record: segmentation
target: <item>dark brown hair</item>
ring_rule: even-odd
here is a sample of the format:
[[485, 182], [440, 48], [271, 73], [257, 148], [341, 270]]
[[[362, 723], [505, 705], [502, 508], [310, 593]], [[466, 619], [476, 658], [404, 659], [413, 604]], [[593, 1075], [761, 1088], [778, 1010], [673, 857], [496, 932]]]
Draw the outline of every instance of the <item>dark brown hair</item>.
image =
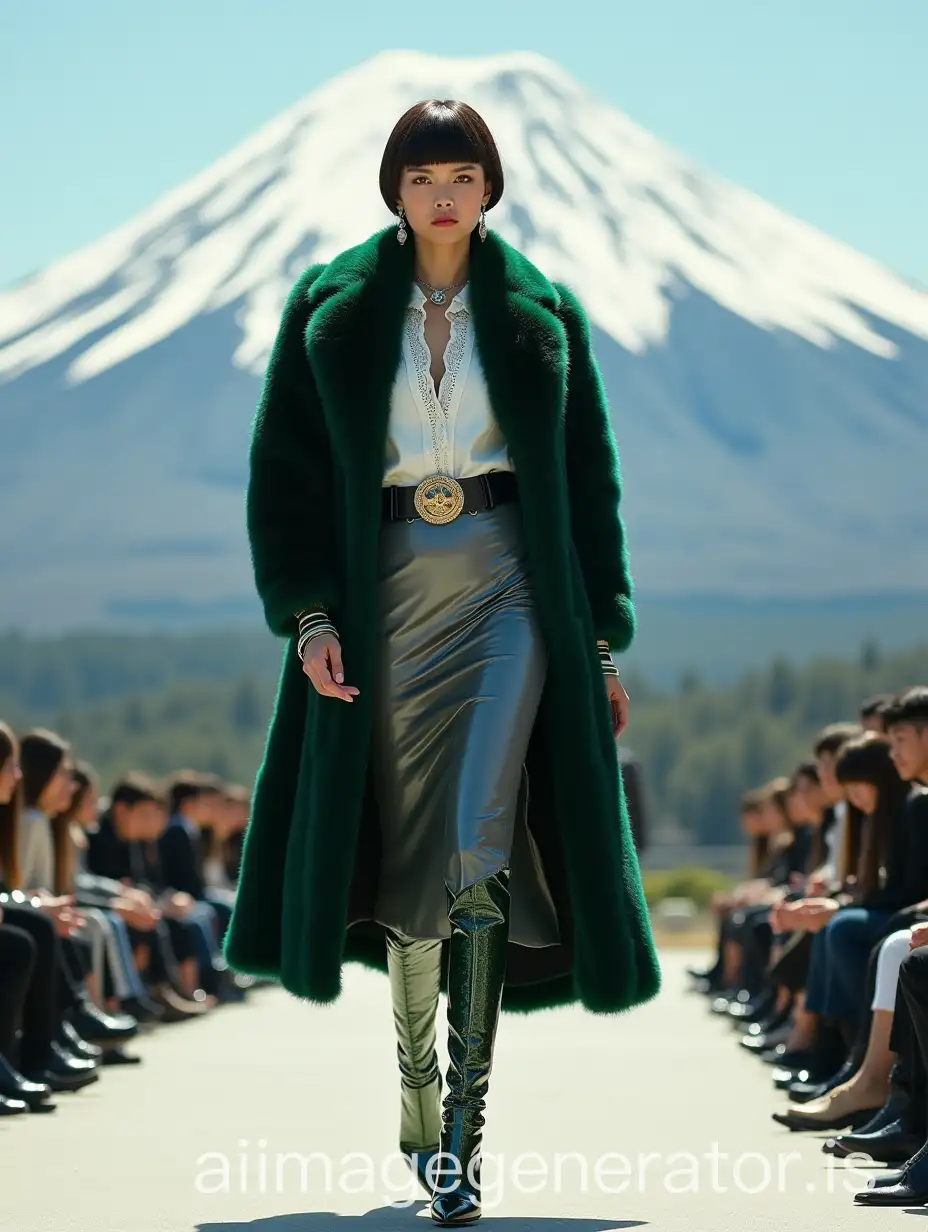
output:
[[781, 824], [779, 829], [772, 834], [759, 837], [764, 839], [763, 852], [759, 847], [757, 856], [759, 876], [763, 874], [773, 856], [787, 847], [794, 841], [793, 832], [788, 813], [788, 798], [790, 790], [790, 779], [784, 776], [780, 776], [768, 782], [761, 790], [761, 800], [764, 805], [771, 804], [779, 814]]
[[821, 730], [815, 742], [814, 751], [816, 756], [826, 753], [836, 754], [843, 743], [860, 735], [862, 729], [858, 723], [846, 722], [839, 722], [827, 726]]
[[916, 686], [905, 691], [886, 707], [882, 715], [885, 731], [896, 725], [911, 725], [919, 729], [928, 726], [928, 686]]
[[212, 774], [186, 769], [177, 772], [171, 776], [168, 786], [168, 808], [172, 815], [178, 812], [187, 800], [195, 799], [204, 794], [224, 794], [224, 787], [221, 779]]
[[23, 803], [26, 808], [37, 808], [39, 800], [45, 788], [70, 752], [69, 744], [56, 734], [46, 729], [37, 728], [25, 733], [20, 742], [20, 760], [23, 776]]
[[141, 803], [155, 803], [166, 809], [168, 801], [164, 790], [153, 780], [143, 773], [132, 771], [120, 778], [113, 787], [110, 794], [109, 811], [118, 803], [131, 807]]
[[[20, 887], [20, 871], [18, 855], [19, 829], [19, 817], [21, 809], [22, 795], [21, 783], [17, 783], [10, 801], [6, 803], [0, 803], [0, 877], [9, 891]], [[0, 722], [0, 769], [17, 750], [17, 742], [14, 733], [7, 724]]]
[[[822, 817], [820, 817], [818, 824], [814, 825], [811, 845], [808, 859], [806, 863], [806, 872], [812, 872], [825, 862], [828, 852]], [[797, 765], [790, 780], [791, 790], [796, 790], [800, 779], [803, 778], [820, 785], [820, 776], [817, 761], [808, 758]]]
[[896, 700], [896, 695], [891, 693], [879, 693], [866, 698], [860, 705], [858, 712], [860, 720], [875, 717], [883, 718], [887, 709]]
[[51, 822], [54, 852], [54, 892], [59, 895], [70, 893], [74, 876], [75, 854], [75, 842], [71, 830], [71, 825], [91, 790], [96, 790], [98, 784], [97, 775], [88, 763], [78, 760], [73, 769], [74, 788], [68, 808], [52, 817]]
[[468, 104], [454, 100], [431, 99], [416, 103], [400, 117], [388, 139], [382, 157], [379, 178], [381, 195], [391, 213], [396, 213], [402, 174], [406, 167], [434, 164], [472, 162], [482, 167], [490, 189], [488, 210], [498, 203], [503, 193], [504, 179], [500, 157], [494, 138], [482, 117]]
[[875, 812], [867, 818], [848, 802], [848, 843], [846, 869], [856, 868], [858, 898], [865, 900], [878, 888], [881, 868], [888, 862], [897, 817], [905, 806], [911, 785], [901, 779], [891, 758], [889, 741], [881, 734], [869, 732], [843, 745], [835, 769], [836, 776], [842, 784], [859, 782], [872, 785], [878, 790]]

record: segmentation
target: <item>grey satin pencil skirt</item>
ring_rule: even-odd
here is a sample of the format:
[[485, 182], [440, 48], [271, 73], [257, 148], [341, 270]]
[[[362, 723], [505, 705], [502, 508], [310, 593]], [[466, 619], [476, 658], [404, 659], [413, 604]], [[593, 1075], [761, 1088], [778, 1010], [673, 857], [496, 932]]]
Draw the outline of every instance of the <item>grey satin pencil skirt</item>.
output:
[[408, 937], [430, 939], [450, 937], [447, 896], [501, 869], [510, 868], [510, 941], [535, 948], [559, 943], [558, 921], [537, 849], [525, 823], [525, 756], [544, 682], [547, 653], [537, 624], [523, 546], [520, 506], [514, 502], [436, 526], [422, 520], [385, 522], [381, 528], [379, 601], [381, 633], [374, 702], [373, 758], [382, 834], [382, 852], [375, 920]]

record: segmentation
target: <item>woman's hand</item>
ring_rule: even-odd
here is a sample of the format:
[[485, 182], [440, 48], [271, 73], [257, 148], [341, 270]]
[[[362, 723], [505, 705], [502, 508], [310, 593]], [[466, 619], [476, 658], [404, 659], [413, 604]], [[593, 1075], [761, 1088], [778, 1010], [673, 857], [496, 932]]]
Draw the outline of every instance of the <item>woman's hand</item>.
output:
[[815, 897], [826, 894], [831, 880], [825, 872], [816, 871], [809, 876], [806, 886], [806, 893], [811, 897]]
[[619, 738], [628, 725], [629, 698], [619, 678], [612, 675], [604, 675], [607, 694], [611, 705], [614, 737]]
[[336, 697], [351, 703], [359, 691], [357, 687], [345, 685], [340, 642], [336, 637], [330, 634], [320, 634], [306, 642], [303, 653], [303, 670], [319, 693], [324, 696]]
[[810, 899], [800, 900], [796, 905], [798, 909], [795, 914], [798, 921], [798, 927], [807, 932], [820, 932], [837, 913], [840, 905], [833, 899], [821, 898]]

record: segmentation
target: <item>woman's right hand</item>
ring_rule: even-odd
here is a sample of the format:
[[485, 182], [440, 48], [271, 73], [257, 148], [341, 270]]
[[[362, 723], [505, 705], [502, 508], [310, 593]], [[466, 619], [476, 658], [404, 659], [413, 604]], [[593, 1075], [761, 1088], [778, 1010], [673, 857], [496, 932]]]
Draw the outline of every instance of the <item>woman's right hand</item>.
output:
[[303, 670], [319, 693], [324, 696], [337, 697], [350, 703], [359, 692], [356, 687], [345, 685], [340, 642], [336, 637], [330, 634], [319, 634], [308, 641], [304, 647], [303, 658]]

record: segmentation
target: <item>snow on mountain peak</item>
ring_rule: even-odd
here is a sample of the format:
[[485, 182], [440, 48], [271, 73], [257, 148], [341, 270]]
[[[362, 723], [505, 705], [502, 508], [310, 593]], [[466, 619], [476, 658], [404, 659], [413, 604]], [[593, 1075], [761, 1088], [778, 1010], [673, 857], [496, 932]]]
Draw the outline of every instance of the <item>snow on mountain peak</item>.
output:
[[674, 299], [691, 288], [759, 327], [792, 332], [823, 348], [842, 340], [889, 359], [897, 352], [874, 318], [928, 339], [928, 295], [861, 255], [748, 193], [702, 171], [611, 107], [592, 97], [556, 64], [529, 52], [459, 60], [409, 52], [386, 52], [338, 76], [277, 117], [203, 172], [164, 196], [142, 215], [0, 296], [0, 380], [6, 380], [68, 352], [68, 380], [84, 382], [171, 335], [197, 316], [238, 302], [241, 336], [234, 363], [259, 375], [266, 361], [287, 291], [302, 268], [358, 242], [390, 220], [376, 189], [380, 154], [393, 122], [412, 102], [425, 97], [464, 97], [486, 117], [500, 147], [507, 179], [505, 196], [488, 220], [548, 274], [576, 286], [595, 324], [633, 353], [666, 341]]

